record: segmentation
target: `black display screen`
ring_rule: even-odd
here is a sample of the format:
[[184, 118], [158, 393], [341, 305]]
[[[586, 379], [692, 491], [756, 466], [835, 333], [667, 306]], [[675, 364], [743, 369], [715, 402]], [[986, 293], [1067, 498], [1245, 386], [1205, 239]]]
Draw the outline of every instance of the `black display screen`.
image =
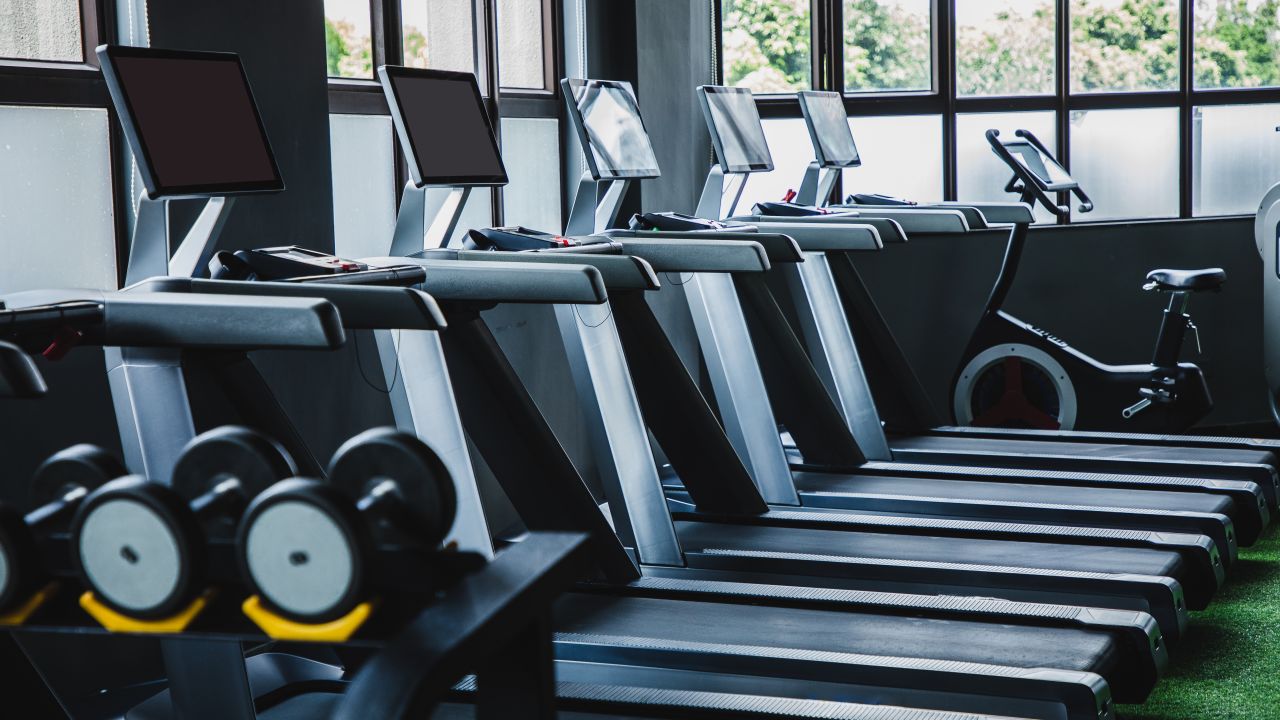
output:
[[399, 134], [404, 145], [415, 184], [419, 186], [490, 186], [507, 184], [508, 179], [491, 124], [474, 74], [387, 66], [379, 69], [379, 75]]
[[718, 159], [724, 171], [734, 173], [743, 173], [772, 170], [774, 166], [753, 95], [749, 89], [744, 88], [717, 86], [701, 86], [699, 90], [705, 116]]
[[1046, 189], [1060, 190], [1074, 187], [1076, 183], [1066, 170], [1053, 158], [1025, 140], [1013, 140], [1003, 144], [1020, 164], [1034, 175]]
[[654, 178], [661, 176], [657, 160], [630, 85], [623, 82], [591, 80], [565, 80], [562, 84], [574, 125], [585, 147], [589, 148], [588, 160], [594, 179]]
[[215, 195], [283, 189], [283, 183], [247, 78], [237, 55], [228, 53], [187, 52], [111, 46], [98, 49], [111, 96], [133, 148], [150, 197], [184, 195]]
[[849, 125], [843, 98], [838, 92], [803, 91], [798, 94], [802, 110], [807, 122], [815, 149], [823, 166], [828, 167], [857, 167], [861, 165], [860, 156]]

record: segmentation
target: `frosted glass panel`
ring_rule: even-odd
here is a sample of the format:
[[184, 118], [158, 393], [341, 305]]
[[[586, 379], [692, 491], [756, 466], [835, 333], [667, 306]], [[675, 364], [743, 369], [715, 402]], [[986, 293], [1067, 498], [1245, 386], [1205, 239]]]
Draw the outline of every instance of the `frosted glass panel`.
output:
[[386, 116], [375, 116], [330, 114], [330, 131], [333, 185], [335, 248], [338, 255], [355, 258], [385, 254], [389, 251], [395, 218], [395, 199], [396, 195], [391, 120]]
[[490, 188], [474, 188], [470, 194], [454, 234], [449, 244], [455, 247], [459, 245], [469, 229], [489, 227], [493, 225], [492, 202], [492, 192]]
[[80, 0], [0, 0], [0, 57], [22, 59], [78, 62], [83, 60], [80, 7]]
[[[987, 129], [1000, 130], [1002, 138], [1012, 137], [1017, 128], [1030, 131], [1052, 151], [1057, 145], [1056, 114], [1052, 111], [1034, 112], [963, 114], [957, 117], [957, 196], [960, 201], [1018, 201], [1018, 195], [1003, 191], [1013, 172], [994, 154], [985, 136]], [[1036, 213], [1038, 222], [1053, 222], [1055, 216], [1037, 205]]]
[[54, 286], [116, 289], [117, 279], [107, 114], [106, 110], [0, 106], [0, 258], [0, 293]]
[[1219, 106], [1196, 108], [1193, 126], [1193, 191], [1194, 213], [1200, 215], [1251, 214], [1256, 212], [1261, 199], [1270, 187], [1280, 181], [1280, 134], [1275, 131], [1280, 122], [1280, 105]]
[[475, 72], [475, 11], [472, 3], [465, 0], [403, 0], [401, 5], [404, 64], [412, 67], [469, 72]]
[[800, 118], [765, 119], [762, 124], [775, 167], [772, 172], [751, 174], [738, 207], [739, 214], [748, 212], [753, 204], [762, 201], [781, 201], [790, 189], [799, 189], [805, 169], [814, 158], [813, 148], [804, 120]]
[[519, 225], [550, 232], [562, 231], [559, 143], [559, 124], [557, 120], [546, 118], [504, 118], [501, 122], [503, 155], [510, 181], [503, 193], [504, 211], [504, 224]]
[[544, 69], [542, 0], [498, 0], [497, 13], [499, 40], [499, 67], [500, 83], [501, 87], [543, 89], [545, 85]]
[[1088, 214], [1075, 212], [1072, 217], [1073, 223], [1113, 219], [1174, 217], [1179, 214], [1178, 188], [1179, 184], [1178, 119], [1176, 108], [1075, 111], [1071, 113], [1071, 172], [1095, 203], [1095, 210]]
[[896, 117], [857, 117], [849, 120], [862, 161], [862, 167], [844, 170], [844, 193], [876, 193], [893, 195], [921, 202], [935, 202], [943, 199], [941, 116], [900, 116]]

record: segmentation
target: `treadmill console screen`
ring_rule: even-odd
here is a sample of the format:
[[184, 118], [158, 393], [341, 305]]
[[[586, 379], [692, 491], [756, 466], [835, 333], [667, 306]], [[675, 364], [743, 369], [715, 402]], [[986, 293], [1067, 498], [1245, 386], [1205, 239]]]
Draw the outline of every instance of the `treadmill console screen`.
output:
[[698, 89], [705, 117], [719, 163], [725, 172], [736, 173], [746, 173], [772, 170], [774, 166], [753, 95], [748, 88], [717, 86], [703, 86]]
[[819, 162], [825, 167], [859, 167], [862, 163], [850, 128], [842, 97], [838, 92], [803, 91], [797, 94]]
[[384, 65], [378, 72], [398, 135], [405, 150], [415, 186], [493, 186], [506, 185], [508, 178], [474, 74]]
[[103, 45], [97, 50], [111, 97], [127, 135], [150, 198], [192, 195], [216, 195], [281, 190], [284, 186], [246, 75], [237, 54], [227, 53], [174, 51]]
[[610, 81], [565, 79], [562, 83], [572, 121], [584, 146], [589, 147], [588, 160], [594, 179], [601, 180], [636, 178], [655, 178], [661, 176], [657, 160], [629, 83]]
[[1046, 190], [1068, 190], [1078, 185], [1076, 182], [1062, 166], [1054, 159], [1026, 140], [1017, 139], [1003, 143], [1014, 158], [1037, 178]]

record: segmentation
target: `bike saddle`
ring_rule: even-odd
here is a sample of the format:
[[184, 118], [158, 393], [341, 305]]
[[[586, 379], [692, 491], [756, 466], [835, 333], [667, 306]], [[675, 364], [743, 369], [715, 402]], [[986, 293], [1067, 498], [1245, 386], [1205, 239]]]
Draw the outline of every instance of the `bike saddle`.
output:
[[1225, 282], [1227, 273], [1221, 268], [1206, 268], [1193, 270], [1157, 269], [1150, 272], [1147, 276], [1150, 289], [1161, 291], [1183, 292], [1218, 291]]

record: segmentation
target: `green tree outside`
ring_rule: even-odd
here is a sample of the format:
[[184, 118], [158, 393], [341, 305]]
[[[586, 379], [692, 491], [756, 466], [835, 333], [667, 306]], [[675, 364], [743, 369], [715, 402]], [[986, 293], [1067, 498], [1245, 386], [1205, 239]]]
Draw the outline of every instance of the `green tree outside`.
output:
[[[1179, 87], [1179, 3], [1174, 0], [1071, 0], [1071, 56], [1072, 90], [1079, 92], [1167, 90]], [[1053, 93], [1055, 11], [1049, 0], [1016, 1], [989, 21], [957, 27], [957, 90], [962, 96]], [[810, 86], [810, 20], [808, 0], [723, 0], [723, 61], [726, 83], [747, 86], [758, 92], [790, 92]], [[930, 89], [932, 61], [929, 17], [916, 7], [901, 0], [845, 0], [845, 78], [849, 91]], [[1280, 0], [1196, 0], [1195, 78], [1198, 87], [1250, 87], [1280, 85]]]

